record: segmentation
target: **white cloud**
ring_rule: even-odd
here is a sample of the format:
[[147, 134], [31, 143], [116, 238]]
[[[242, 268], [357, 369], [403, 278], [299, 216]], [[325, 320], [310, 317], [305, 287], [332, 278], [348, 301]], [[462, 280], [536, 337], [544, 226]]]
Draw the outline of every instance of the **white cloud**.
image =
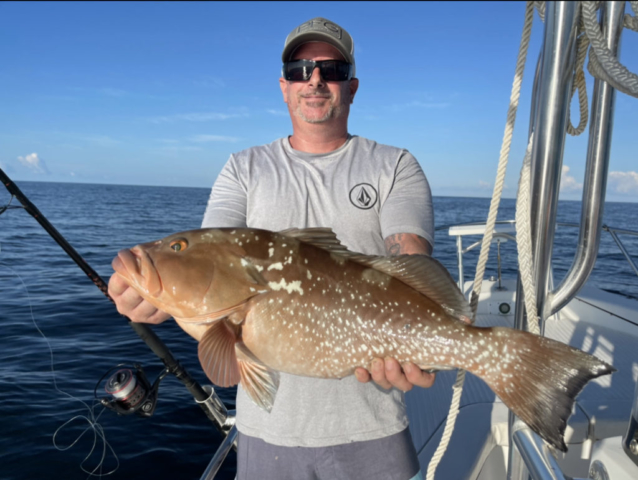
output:
[[99, 92], [105, 95], [113, 97], [122, 97], [128, 94], [129, 93], [125, 91], [120, 89], [112, 88], [103, 88], [99, 90]]
[[278, 116], [288, 116], [289, 114], [289, 112], [284, 110], [270, 109], [268, 109], [267, 112], [273, 115]]
[[25, 156], [26, 157], [18, 156], [18, 160], [20, 163], [36, 173], [44, 173], [48, 174], [49, 172], [43, 159], [39, 158], [37, 153], [33, 153]]
[[569, 175], [570, 167], [565, 165], [562, 166], [562, 171], [560, 187], [560, 192], [576, 192], [582, 189], [582, 184], [578, 183], [573, 176]]
[[614, 193], [638, 195], [638, 172], [631, 171], [625, 172], [613, 171], [608, 174], [608, 187], [610, 191]]
[[91, 136], [85, 136], [80, 138], [85, 141], [86, 141], [101, 147], [108, 147], [116, 145], [121, 142], [110, 137], [103, 135], [93, 135]]
[[231, 118], [246, 117], [249, 115], [245, 113], [243, 114], [235, 113], [229, 114], [213, 112], [209, 112], [205, 113], [196, 113], [178, 114], [166, 116], [149, 117], [149, 121], [156, 124], [163, 123], [170, 123], [178, 121], [187, 121], [198, 122], [218, 120], [226, 120]]
[[451, 104], [447, 102], [424, 102], [416, 100], [411, 102], [403, 104], [395, 104], [389, 107], [395, 111], [401, 111], [410, 108], [416, 108], [437, 109], [448, 108]]
[[197, 142], [236, 142], [240, 140], [238, 137], [225, 136], [217, 135], [197, 135], [190, 138], [190, 141]]
[[488, 182], [482, 181], [484, 180], [479, 180], [479, 187], [485, 189], [492, 188], [492, 185]]
[[205, 76], [201, 78], [193, 81], [193, 85], [200, 87], [225, 87], [226, 85], [224, 81], [218, 77], [210, 76]]

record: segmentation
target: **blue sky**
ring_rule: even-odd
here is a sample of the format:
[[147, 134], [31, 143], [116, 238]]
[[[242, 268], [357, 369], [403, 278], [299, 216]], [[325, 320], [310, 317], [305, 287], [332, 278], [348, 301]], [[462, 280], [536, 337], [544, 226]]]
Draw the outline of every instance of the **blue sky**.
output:
[[[344, 27], [353, 35], [360, 87], [350, 115], [349, 132], [410, 150], [421, 163], [435, 195], [491, 196], [523, 22], [525, 2], [354, 2], [182, 3], [163, 2], [0, 2], [0, 165], [14, 180], [24, 180], [210, 187], [231, 153], [293, 133], [278, 85], [284, 39], [294, 27], [315, 16], [325, 16]], [[635, 138], [638, 127], [638, 101], [620, 93], [617, 98], [610, 170], [615, 173], [608, 187], [608, 200], [638, 201], [638, 167]], [[536, 16], [504, 196], [514, 197], [525, 147], [533, 73], [541, 42], [543, 25]], [[563, 163], [567, 169], [561, 198], [579, 199], [584, 170], [587, 134], [577, 138], [569, 137]], [[621, 60], [634, 72], [638, 71], [638, 34], [624, 30]], [[589, 99], [594, 83], [587, 73]], [[572, 123], [579, 123], [576, 108]]]

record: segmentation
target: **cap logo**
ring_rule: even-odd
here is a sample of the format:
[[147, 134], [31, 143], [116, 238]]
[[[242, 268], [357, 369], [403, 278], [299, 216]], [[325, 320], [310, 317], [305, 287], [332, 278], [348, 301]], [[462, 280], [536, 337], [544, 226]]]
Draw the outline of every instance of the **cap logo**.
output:
[[338, 39], [342, 39], [342, 33], [340, 28], [333, 24], [329, 22], [320, 22], [311, 20], [311, 21], [305, 23], [298, 27], [298, 34], [306, 30], [311, 29], [318, 31], [322, 31], [329, 34], [334, 37]]

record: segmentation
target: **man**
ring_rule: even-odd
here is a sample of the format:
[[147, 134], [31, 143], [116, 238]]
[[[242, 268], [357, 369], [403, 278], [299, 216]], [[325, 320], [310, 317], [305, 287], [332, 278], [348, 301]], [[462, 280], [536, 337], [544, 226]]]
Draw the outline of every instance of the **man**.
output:
[[[406, 150], [382, 145], [348, 133], [347, 120], [359, 83], [355, 75], [354, 44], [349, 34], [339, 26], [323, 18], [316, 18], [299, 26], [287, 37], [282, 55], [283, 65], [280, 87], [292, 121], [293, 134], [267, 145], [251, 148], [231, 156], [213, 187], [202, 227], [249, 227], [280, 231], [288, 228], [331, 227], [343, 244], [351, 250], [374, 255], [431, 254], [433, 240], [433, 218], [429, 186], [419, 164]], [[269, 480], [352, 479], [406, 480], [421, 478], [416, 453], [409, 434], [403, 396], [414, 385], [430, 387], [435, 375], [423, 372], [414, 364], [399, 365], [395, 359], [374, 359], [370, 371], [359, 367], [353, 376], [339, 380], [311, 378], [282, 374], [273, 410], [268, 413], [256, 406], [239, 385], [237, 398], [238, 456], [238, 480], [257, 479]], [[120, 311], [134, 321], [160, 323], [169, 317], [156, 310], [114, 276], [108, 287]]]

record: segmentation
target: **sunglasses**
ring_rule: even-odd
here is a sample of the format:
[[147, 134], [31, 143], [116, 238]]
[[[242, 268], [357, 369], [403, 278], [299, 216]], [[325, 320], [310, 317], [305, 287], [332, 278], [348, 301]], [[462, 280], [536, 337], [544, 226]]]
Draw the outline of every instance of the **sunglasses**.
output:
[[352, 65], [348, 62], [337, 60], [326, 60], [322, 61], [306, 60], [301, 59], [283, 63], [282, 72], [282, 77], [289, 81], [309, 81], [315, 68], [319, 68], [321, 77], [326, 81], [335, 82], [349, 80], [352, 78]]

